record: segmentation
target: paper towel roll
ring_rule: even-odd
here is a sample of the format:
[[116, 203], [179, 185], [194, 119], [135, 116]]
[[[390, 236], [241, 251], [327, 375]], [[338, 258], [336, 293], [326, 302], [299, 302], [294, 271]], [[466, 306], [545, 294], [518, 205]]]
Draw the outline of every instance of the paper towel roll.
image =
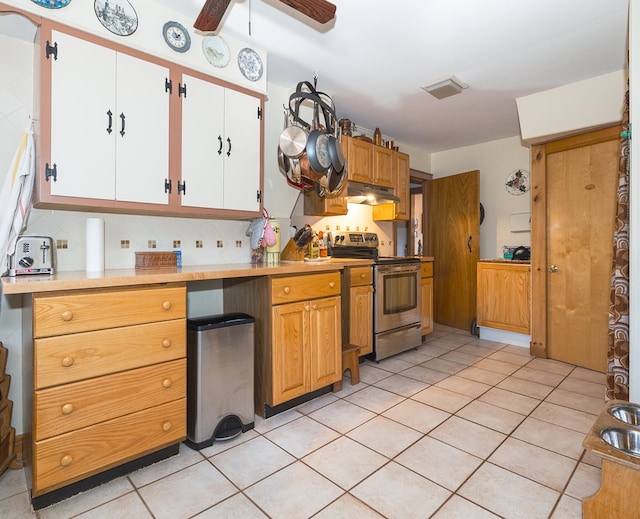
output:
[[104, 271], [104, 220], [100, 218], [87, 218], [86, 223], [86, 271], [91, 272]]

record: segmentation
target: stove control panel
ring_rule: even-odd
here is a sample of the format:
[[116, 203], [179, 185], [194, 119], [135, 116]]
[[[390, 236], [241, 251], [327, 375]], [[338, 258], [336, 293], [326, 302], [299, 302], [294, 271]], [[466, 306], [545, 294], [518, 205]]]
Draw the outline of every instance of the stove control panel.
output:
[[366, 233], [358, 232], [347, 232], [345, 233], [335, 235], [333, 243], [334, 246], [353, 246], [377, 248], [379, 244], [377, 233], [364, 232]]

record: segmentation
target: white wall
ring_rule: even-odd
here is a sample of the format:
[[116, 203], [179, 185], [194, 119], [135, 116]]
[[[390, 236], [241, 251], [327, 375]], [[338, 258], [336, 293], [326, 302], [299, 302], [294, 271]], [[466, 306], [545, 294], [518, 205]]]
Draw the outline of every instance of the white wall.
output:
[[519, 136], [508, 138], [432, 154], [431, 159], [431, 172], [438, 178], [478, 169], [480, 173], [480, 201], [485, 209], [485, 219], [480, 228], [480, 259], [489, 259], [502, 257], [502, 247], [506, 245], [511, 246], [530, 245], [530, 232], [510, 232], [510, 215], [514, 213], [530, 213], [530, 193], [516, 196], [509, 194], [505, 187], [506, 177], [515, 170], [520, 169], [530, 172], [530, 157], [529, 148], [522, 144]]
[[621, 70], [516, 99], [518, 109], [522, 139], [529, 144], [533, 144], [559, 138], [574, 133], [578, 130], [581, 132], [618, 123], [621, 119], [622, 103], [626, 89], [626, 70]]

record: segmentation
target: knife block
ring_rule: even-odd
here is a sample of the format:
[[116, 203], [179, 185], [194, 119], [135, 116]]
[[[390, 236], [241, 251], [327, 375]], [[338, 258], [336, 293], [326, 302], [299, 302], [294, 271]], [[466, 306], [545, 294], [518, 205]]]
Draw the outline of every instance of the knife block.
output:
[[304, 261], [304, 249], [298, 247], [293, 239], [290, 239], [284, 248], [279, 257], [284, 260], [295, 261]]

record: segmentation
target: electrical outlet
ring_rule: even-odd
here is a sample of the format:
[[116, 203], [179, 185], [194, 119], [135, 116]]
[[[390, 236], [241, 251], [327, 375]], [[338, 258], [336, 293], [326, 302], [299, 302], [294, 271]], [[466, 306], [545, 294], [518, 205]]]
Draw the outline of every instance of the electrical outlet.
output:
[[358, 226], [356, 226], [356, 232], [359, 232], [360, 231], [360, 227]]
[[336, 225], [336, 231], [340, 231], [340, 225]]
[[326, 231], [330, 231], [330, 225], [326, 225], [325, 228]]
[[217, 248], [223, 248], [223, 241], [221, 240], [217, 240]]
[[349, 232], [350, 230], [350, 226], [346, 226], [346, 231]]

